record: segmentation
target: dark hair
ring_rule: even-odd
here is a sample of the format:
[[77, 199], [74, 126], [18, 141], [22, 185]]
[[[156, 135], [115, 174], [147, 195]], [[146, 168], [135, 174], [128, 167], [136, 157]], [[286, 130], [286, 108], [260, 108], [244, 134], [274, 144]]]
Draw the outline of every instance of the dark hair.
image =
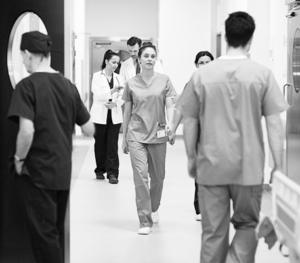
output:
[[230, 14], [228, 19], [225, 22], [225, 29], [228, 45], [236, 48], [242, 46], [240, 47], [245, 47], [253, 35], [255, 28], [255, 23], [252, 17], [248, 14], [244, 12], [237, 12]]
[[108, 60], [108, 61], [114, 56], [118, 56], [119, 58], [119, 54], [116, 53], [111, 50], [107, 50], [105, 54], [104, 55], [103, 61], [101, 67], [102, 70], [105, 69], [106, 65], [106, 62], [104, 61]]
[[144, 42], [142, 46], [142, 48], [141, 46], [138, 52], [138, 57], [142, 57], [141, 56], [143, 52], [146, 48], [152, 48], [155, 52], [156, 53], [157, 53], [156, 48], [151, 42]]
[[215, 60], [214, 59], [213, 55], [209, 52], [207, 51], [199, 51], [201, 52], [197, 53], [195, 60], [195, 62], [193, 63], [197, 64], [199, 59], [200, 58], [204, 56], [206, 56], [210, 57], [211, 61]]
[[41, 52], [37, 53], [35, 52], [30, 52], [31, 54], [37, 57], [40, 57], [40, 59], [45, 58], [43, 57], [48, 58], [49, 58], [50, 54], [50, 51], [46, 52]]
[[140, 48], [142, 44], [142, 40], [139, 38], [135, 37], [131, 37], [129, 40], [128, 38], [127, 45], [132, 46], [136, 45], [137, 44], [138, 44]]
[[42, 33], [38, 31], [31, 31], [23, 34], [22, 35], [21, 43], [20, 46], [20, 50], [24, 52], [26, 50], [27, 50], [32, 54], [39, 57], [43, 58], [44, 57], [48, 58], [49, 57], [52, 43], [51, 38], [50, 36]]

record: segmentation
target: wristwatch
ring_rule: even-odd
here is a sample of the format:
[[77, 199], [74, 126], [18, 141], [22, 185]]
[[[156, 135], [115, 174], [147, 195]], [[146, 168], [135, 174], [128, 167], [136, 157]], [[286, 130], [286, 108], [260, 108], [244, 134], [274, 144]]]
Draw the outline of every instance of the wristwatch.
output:
[[14, 155], [14, 157], [15, 161], [20, 162], [22, 162], [26, 160], [26, 158], [21, 158], [16, 155]]

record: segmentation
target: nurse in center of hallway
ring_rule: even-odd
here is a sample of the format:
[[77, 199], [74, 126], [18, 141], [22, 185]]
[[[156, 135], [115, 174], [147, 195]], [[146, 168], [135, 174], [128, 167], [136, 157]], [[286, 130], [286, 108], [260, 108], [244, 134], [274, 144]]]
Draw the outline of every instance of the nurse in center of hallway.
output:
[[[173, 108], [173, 99], [177, 94], [168, 76], [153, 71], [157, 55], [156, 48], [152, 43], [147, 42], [139, 49], [138, 56], [142, 69], [142, 73], [137, 75], [129, 80], [126, 85], [122, 99], [125, 100], [125, 108], [123, 124], [123, 143], [122, 147], [125, 154], [130, 153], [134, 179], [136, 195], [136, 202], [140, 225], [138, 233], [146, 235], [150, 233], [153, 223], [158, 223], [158, 210], [160, 203], [165, 175], [166, 143], [168, 140], [168, 133], [171, 128], [169, 124], [172, 124], [174, 111]], [[148, 172], [151, 179], [149, 188], [148, 179], [149, 181]], [[167, 114], [168, 123], [166, 121], [165, 111]]]

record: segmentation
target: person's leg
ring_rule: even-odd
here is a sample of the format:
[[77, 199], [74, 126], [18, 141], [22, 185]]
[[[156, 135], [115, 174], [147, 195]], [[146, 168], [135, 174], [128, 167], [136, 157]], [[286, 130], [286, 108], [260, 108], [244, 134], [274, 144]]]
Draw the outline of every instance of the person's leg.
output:
[[140, 222], [140, 228], [147, 227], [152, 227], [153, 223], [151, 216], [151, 204], [150, 193], [148, 183], [148, 152], [147, 148], [143, 144], [136, 142], [129, 141], [129, 150], [132, 166], [135, 186], [136, 196], [136, 200], [137, 210]]
[[198, 188], [198, 184], [196, 180], [195, 181], [195, 187], [194, 202], [194, 206], [196, 214], [197, 215], [201, 214], [200, 213], [200, 208], [199, 204], [198, 193], [199, 189]]
[[95, 129], [94, 140], [95, 138], [94, 151], [95, 155], [96, 165], [95, 173], [100, 172], [105, 173], [106, 171], [106, 162], [107, 142], [107, 138], [106, 140], [107, 132], [107, 125], [97, 124], [95, 124]]
[[199, 185], [199, 200], [201, 208], [202, 218], [202, 231], [200, 263], [205, 263], [223, 263], [225, 262], [228, 249], [229, 245], [229, 234], [230, 212], [230, 203], [229, 190], [228, 186], [209, 186]]
[[24, 175], [20, 177], [22, 185], [22, 198], [25, 206], [26, 216], [27, 217], [26, 224], [28, 228], [30, 236], [30, 240], [34, 255], [37, 263], [52, 263], [54, 262], [59, 263], [63, 262], [61, 247], [59, 240], [60, 236], [57, 227], [57, 214], [56, 191], [48, 190], [36, 187], [28, 176]]
[[122, 124], [114, 124], [111, 122], [112, 123], [108, 123], [107, 136], [107, 153], [106, 168], [108, 179], [110, 175], [114, 175], [117, 179], [119, 175], [119, 167], [118, 146], [119, 133], [121, 125]]
[[64, 229], [65, 223], [65, 219], [66, 213], [69, 197], [69, 190], [60, 190], [62, 191], [57, 191], [57, 224], [56, 222], [58, 233], [59, 231], [59, 240], [61, 251], [62, 258], [64, 258], [64, 233], [65, 227]]
[[255, 235], [255, 229], [259, 221], [259, 215], [261, 206], [262, 190], [262, 185], [246, 186], [232, 185], [230, 187], [233, 204], [234, 213], [231, 220], [236, 230], [236, 232], [229, 249], [227, 257], [226, 263], [250, 263], [255, 261], [255, 254], [257, 246], [258, 241]]
[[150, 186], [150, 190], [151, 204], [152, 212], [156, 212], [158, 210], [162, 196], [163, 184], [165, 176], [165, 170], [166, 148], [166, 143], [161, 143], [163, 144], [147, 144], [148, 152], [149, 173], [150, 179], [151, 177]]

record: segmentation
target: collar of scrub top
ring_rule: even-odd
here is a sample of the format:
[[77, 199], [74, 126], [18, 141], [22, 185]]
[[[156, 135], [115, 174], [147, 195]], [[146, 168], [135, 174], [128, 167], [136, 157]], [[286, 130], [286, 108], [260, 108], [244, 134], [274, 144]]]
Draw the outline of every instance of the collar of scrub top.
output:
[[[104, 69], [99, 73], [102, 74], [103, 74], [106, 78], [108, 82], [109, 83], [110, 83], [107, 75], [105, 71], [105, 69]], [[117, 77], [116, 78], [114, 72], [112, 72], [112, 78], [116, 79], [119, 85], [120, 85], [120, 83]]]
[[249, 58], [245, 55], [235, 56], [231, 56], [225, 55], [218, 58], [219, 59], [246, 59]]

